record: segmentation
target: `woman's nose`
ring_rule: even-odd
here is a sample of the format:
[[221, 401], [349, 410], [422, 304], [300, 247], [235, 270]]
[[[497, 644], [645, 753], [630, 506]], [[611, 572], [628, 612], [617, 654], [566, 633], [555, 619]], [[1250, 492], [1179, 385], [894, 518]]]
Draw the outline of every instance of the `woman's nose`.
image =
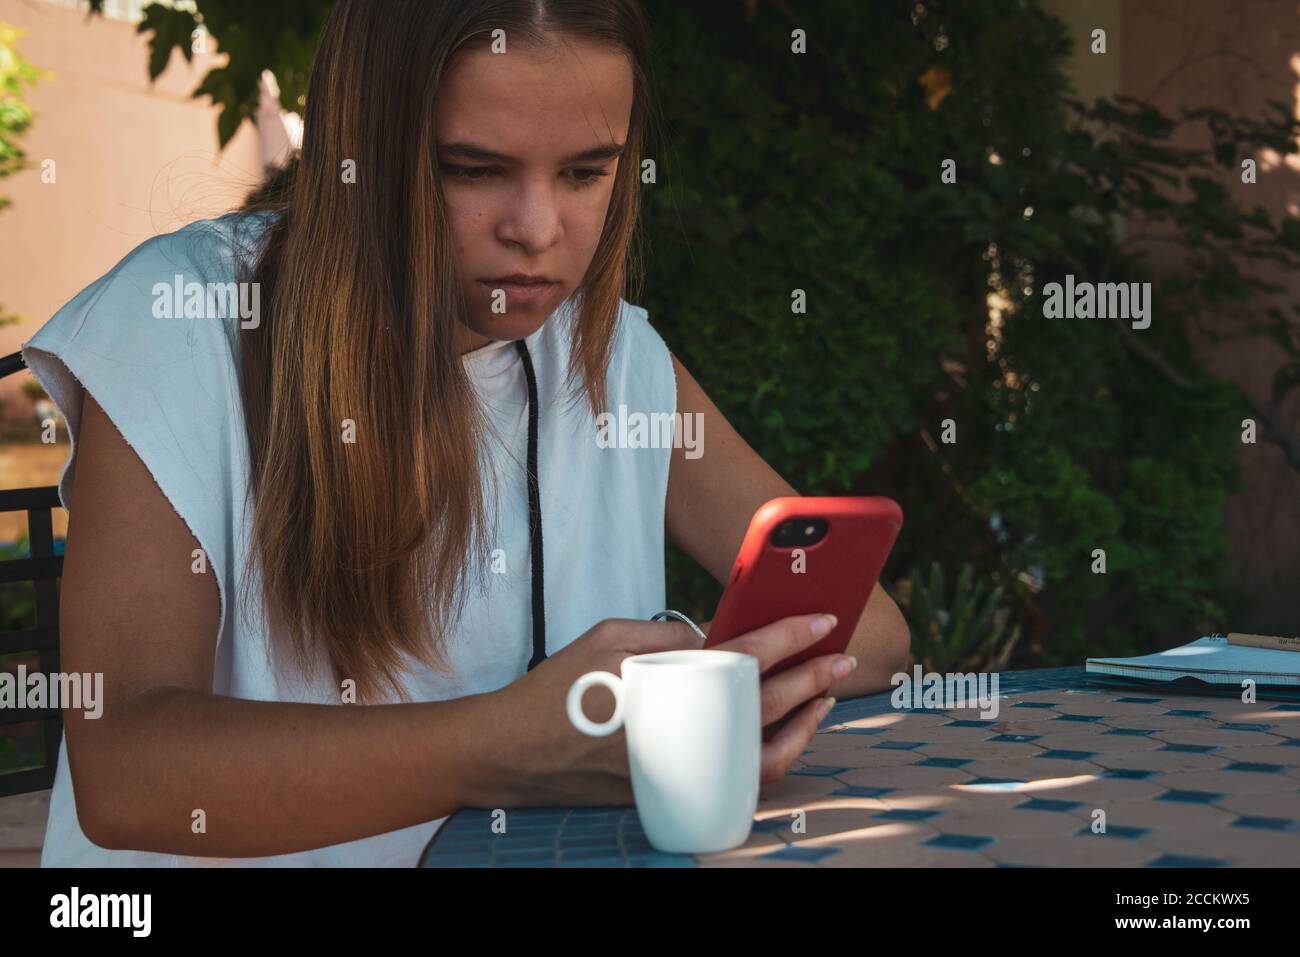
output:
[[522, 187], [511, 206], [501, 217], [497, 230], [498, 236], [505, 242], [518, 243], [531, 253], [541, 252], [557, 243], [562, 235], [562, 222], [555, 192], [548, 184], [530, 184]]

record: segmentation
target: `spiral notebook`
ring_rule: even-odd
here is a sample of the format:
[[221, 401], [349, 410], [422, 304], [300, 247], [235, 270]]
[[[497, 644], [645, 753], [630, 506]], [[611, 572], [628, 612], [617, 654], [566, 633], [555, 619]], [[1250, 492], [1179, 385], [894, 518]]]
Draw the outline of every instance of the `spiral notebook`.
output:
[[1300, 652], [1231, 644], [1226, 636], [1212, 635], [1164, 652], [1126, 658], [1087, 658], [1086, 674], [1115, 677], [1153, 683], [1201, 683], [1218, 686], [1231, 686], [1238, 691], [1244, 679], [1253, 679], [1257, 685], [1300, 691]]

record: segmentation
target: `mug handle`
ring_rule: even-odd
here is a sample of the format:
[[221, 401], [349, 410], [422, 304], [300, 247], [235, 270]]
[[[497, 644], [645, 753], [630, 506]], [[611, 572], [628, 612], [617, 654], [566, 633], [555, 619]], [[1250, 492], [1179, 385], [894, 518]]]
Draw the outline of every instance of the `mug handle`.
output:
[[[567, 699], [567, 712], [570, 720], [578, 730], [590, 736], [601, 737], [614, 733], [622, 726], [624, 713], [623, 682], [620, 677], [608, 672], [594, 671], [583, 675], [572, 684]], [[610, 719], [603, 723], [595, 723], [586, 716], [582, 709], [582, 700], [586, 690], [595, 685], [603, 685], [613, 693], [615, 700], [615, 710]]]

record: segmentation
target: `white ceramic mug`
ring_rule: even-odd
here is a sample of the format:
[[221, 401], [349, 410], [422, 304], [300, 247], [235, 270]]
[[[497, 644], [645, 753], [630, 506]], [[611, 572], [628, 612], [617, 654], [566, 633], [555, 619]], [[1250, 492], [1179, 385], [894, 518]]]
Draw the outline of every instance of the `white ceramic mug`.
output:
[[[649, 842], [660, 851], [676, 853], [705, 853], [733, 848], [747, 841], [758, 799], [761, 767], [761, 716], [758, 661], [753, 655], [712, 649], [694, 649], [630, 656], [621, 663], [622, 677], [601, 671], [587, 673], [574, 682], [566, 699], [569, 718], [580, 731], [593, 736], [607, 736], [625, 725], [632, 787], [639, 815]], [[608, 686], [616, 701], [614, 715], [605, 723], [593, 723], [582, 711], [583, 694], [594, 685]]]

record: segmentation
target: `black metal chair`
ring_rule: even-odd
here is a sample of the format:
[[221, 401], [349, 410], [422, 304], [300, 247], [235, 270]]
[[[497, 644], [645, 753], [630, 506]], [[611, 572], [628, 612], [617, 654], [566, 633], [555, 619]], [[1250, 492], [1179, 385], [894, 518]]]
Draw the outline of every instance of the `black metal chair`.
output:
[[[30, 546], [30, 557], [0, 562], [0, 584], [32, 581], [35, 592], [35, 627], [16, 631], [0, 631], [0, 655], [35, 652], [38, 656], [39, 670], [49, 676], [59, 671], [58, 620], [58, 580], [62, 575], [63, 557], [55, 554], [51, 510], [61, 507], [57, 486], [0, 490], [0, 512], [26, 511]], [[0, 728], [39, 721], [43, 723], [43, 765], [0, 773], [0, 797], [48, 789], [53, 785], [62, 731], [62, 717], [59, 708], [0, 710]], [[27, 368], [20, 352], [0, 358], [0, 379]]]

